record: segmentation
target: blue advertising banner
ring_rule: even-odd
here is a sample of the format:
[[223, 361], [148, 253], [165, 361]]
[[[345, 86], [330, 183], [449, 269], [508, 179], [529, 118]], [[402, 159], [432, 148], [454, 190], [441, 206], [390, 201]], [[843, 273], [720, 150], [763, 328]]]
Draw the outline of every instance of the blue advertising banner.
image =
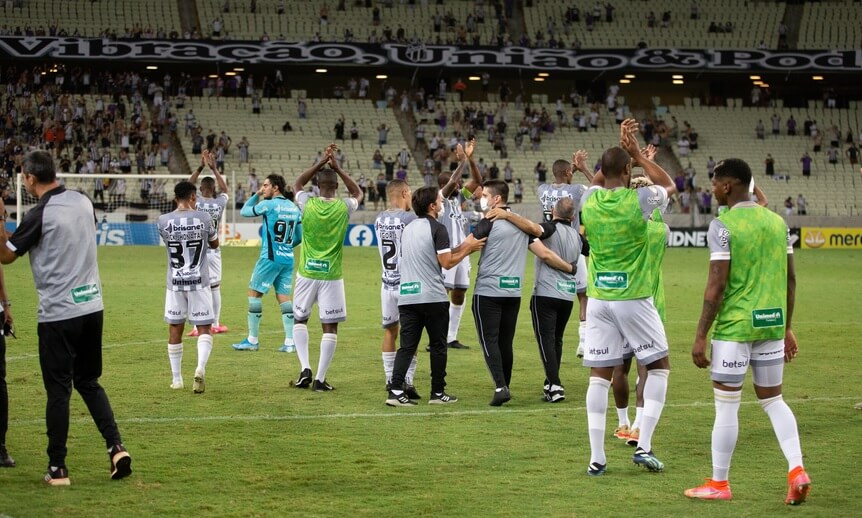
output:
[[373, 224], [350, 224], [344, 241], [344, 246], [376, 246], [377, 244], [376, 235]]

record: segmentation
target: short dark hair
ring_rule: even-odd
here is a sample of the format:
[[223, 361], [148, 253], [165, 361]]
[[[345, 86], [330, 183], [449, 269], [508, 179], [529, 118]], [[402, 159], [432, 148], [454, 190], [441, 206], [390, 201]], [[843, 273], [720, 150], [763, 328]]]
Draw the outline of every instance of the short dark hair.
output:
[[730, 158], [719, 161], [714, 168], [714, 177], [734, 178], [738, 180], [747, 187], [751, 181], [752, 173], [749, 165], [743, 160], [735, 158]]
[[270, 183], [273, 187], [277, 187], [280, 193], [284, 196], [286, 189], [286, 183], [284, 177], [281, 175], [273, 173], [274, 174], [269, 174], [266, 178]]
[[39, 184], [49, 184], [56, 180], [56, 171], [53, 159], [48, 151], [36, 150], [26, 154], [23, 159], [22, 166], [23, 173], [34, 176]]
[[188, 200], [198, 191], [195, 185], [189, 181], [184, 180], [179, 182], [175, 185], [174, 192], [176, 200]]
[[553, 164], [552, 168], [555, 179], [560, 180], [564, 179], [567, 170], [571, 167], [571, 163], [567, 161], [562, 159], [557, 159]]
[[214, 178], [210, 177], [206, 177], [201, 180], [201, 191], [205, 191], [203, 190], [215, 192], [216, 187], [216, 183]]
[[428, 208], [432, 203], [436, 203], [439, 196], [439, 188], [434, 186], [423, 186], [415, 191], [412, 196], [412, 205], [415, 213], [419, 218], [428, 214]]
[[326, 168], [321, 170], [317, 174], [317, 181], [319, 186], [324, 184], [328, 184], [331, 186], [337, 186], [338, 176], [336, 172], [330, 168]]
[[608, 149], [603, 153], [601, 161], [601, 171], [605, 177], [620, 177], [625, 170], [626, 166], [630, 163], [631, 157], [623, 148], [616, 146]]
[[500, 195], [504, 203], [508, 203], [508, 196], [509, 190], [508, 186], [506, 182], [501, 180], [489, 180], [484, 182], [482, 186], [484, 190], [490, 190], [493, 195]]
[[443, 171], [437, 175], [437, 179], [439, 187], [441, 188], [447, 184], [450, 180], [453, 172], [449, 171]]

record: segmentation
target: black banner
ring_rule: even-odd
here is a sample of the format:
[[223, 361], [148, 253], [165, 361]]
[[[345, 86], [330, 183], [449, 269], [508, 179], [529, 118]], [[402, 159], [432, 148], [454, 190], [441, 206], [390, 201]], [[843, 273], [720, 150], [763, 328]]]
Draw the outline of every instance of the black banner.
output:
[[396, 65], [415, 67], [510, 68], [526, 68], [536, 70], [598, 71], [615, 70], [660, 70], [824, 72], [862, 72], [862, 50], [828, 51], [784, 51], [716, 49], [696, 50], [667, 48], [655, 49], [578, 50], [516, 47], [467, 47], [415, 44], [293, 43], [285, 42], [177, 40], [116, 40], [63, 37], [9, 37], [0, 37], [0, 58], [31, 59], [164, 61], [230, 63], [272, 63], [322, 65], [335, 65], [339, 64], [367, 66]]

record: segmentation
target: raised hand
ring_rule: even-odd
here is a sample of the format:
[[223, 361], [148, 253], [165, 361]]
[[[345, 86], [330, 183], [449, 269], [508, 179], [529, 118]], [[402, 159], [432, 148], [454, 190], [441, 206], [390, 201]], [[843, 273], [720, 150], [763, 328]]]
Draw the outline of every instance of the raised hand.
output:
[[588, 153], [584, 150], [577, 150], [572, 156], [572, 165], [576, 170], [581, 171], [587, 169], [587, 165]]
[[476, 146], [476, 140], [474, 139], [470, 139], [472, 140], [468, 141], [464, 149], [464, 151], [467, 157], [468, 158], [472, 157], [474, 151]]

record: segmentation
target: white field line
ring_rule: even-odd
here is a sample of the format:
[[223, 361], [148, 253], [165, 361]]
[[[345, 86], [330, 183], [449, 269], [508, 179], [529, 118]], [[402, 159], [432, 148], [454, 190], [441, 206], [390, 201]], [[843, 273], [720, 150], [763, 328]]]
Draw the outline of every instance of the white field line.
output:
[[[166, 339], [155, 339], [157, 340], [133, 341], [121, 343], [111, 343], [103, 345], [103, 350], [142, 345], [167, 344]], [[809, 325], [852, 326], [860, 326], [859, 322], [794, 322], [794, 329], [798, 332], [799, 328]], [[341, 326], [344, 331], [382, 331], [379, 325], [372, 326]], [[7, 362], [38, 358], [38, 352], [29, 353], [7, 356]], [[17, 344], [13, 341], [7, 340], [7, 354], [14, 349]], [[225, 343], [229, 343], [235, 338], [240, 339], [245, 338], [240, 335], [240, 337], [235, 337], [225, 342], [226, 338], [217, 338], [218, 345]], [[281, 335], [280, 331], [265, 331], [261, 333], [262, 336], [277, 335]], [[671, 324], [689, 324], [694, 325], [698, 323], [697, 321], [676, 321]], [[37, 339], [34, 334], [32, 341], [32, 350], [36, 351], [37, 347], [36, 343]], [[190, 341], [194, 339], [189, 337]], [[30, 347], [29, 343], [26, 347]]]
[[[118, 424], [163, 424], [186, 423], [233, 422], [287, 421], [354, 419], [451, 417], [472, 416], [481, 416], [495, 414], [538, 414], [547, 413], [551, 414], [570, 413], [577, 411], [585, 411], [585, 406], [563, 405], [544, 405], [540, 407], [525, 409], [488, 409], [443, 411], [439, 412], [429, 411], [417, 411], [398, 409], [382, 412], [321, 414], [273, 415], [226, 415], [204, 416], [146, 417], [137, 417], [117, 419]], [[862, 397], [845, 396], [847, 397], [819, 397], [787, 399], [788, 403], [795, 404], [815, 402], [856, 401]], [[666, 404], [665, 408], [713, 407], [713, 400]], [[9, 425], [44, 425], [44, 419], [13, 420]], [[84, 424], [93, 422], [88, 418], [73, 418], [70, 422], [76, 424]], [[758, 401], [743, 401], [742, 405], [755, 405]]]

